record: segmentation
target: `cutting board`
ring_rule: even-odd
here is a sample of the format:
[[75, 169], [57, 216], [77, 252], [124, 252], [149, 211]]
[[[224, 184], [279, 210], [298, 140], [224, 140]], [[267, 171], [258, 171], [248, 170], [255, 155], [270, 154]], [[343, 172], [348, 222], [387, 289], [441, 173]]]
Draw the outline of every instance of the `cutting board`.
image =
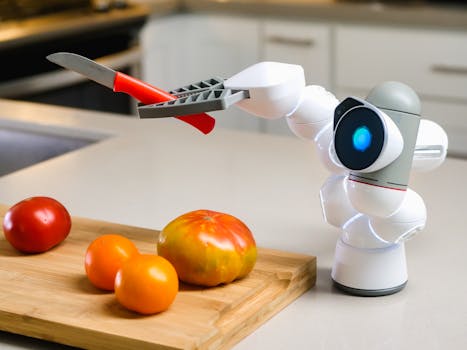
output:
[[[11, 332], [78, 347], [94, 349], [224, 349], [231, 347], [315, 284], [316, 276], [316, 257], [260, 248], [255, 269], [245, 278], [227, 285], [211, 288], [203, 288], [182, 284], [178, 295], [169, 310], [152, 316], [142, 316], [127, 310], [118, 304], [113, 293], [100, 291], [91, 285], [84, 272], [84, 254], [89, 243], [97, 236], [108, 233], [119, 233], [133, 240], [141, 252], [154, 253], [157, 231], [74, 217], [70, 235], [62, 244], [43, 254], [23, 255], [12, 248], [2, 235], [0, 239], [0, 330]], [[0, 205], [0, 215], [2, 219], [7, 208]]]

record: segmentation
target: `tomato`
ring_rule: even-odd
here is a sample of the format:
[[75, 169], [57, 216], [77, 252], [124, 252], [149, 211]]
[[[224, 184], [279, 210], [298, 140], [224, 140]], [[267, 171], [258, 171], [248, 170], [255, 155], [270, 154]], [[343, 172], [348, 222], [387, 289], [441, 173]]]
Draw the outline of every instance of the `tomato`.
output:
[[115, 281], [115, 291], [116, 297], [120, 304], [130, 310], [143, 314], [152, 314], [161, 312], [167, 310], [173, 302], [178, 292], [178, 276], [173, 266], [164, 258], [156, 255], [143, 254], [133, 257], [126, 261], [118, 272]]
[[205, 286], [213, 286], [223, 283], [229, 283], [236, 279], [246, 276], [254, 267], [257, 256], [257, 250], [255, 241], [251, 232], [247, 226], [237, 218], [228, 214], [207, 210], [197, 210], [180, 216], [169, 223], [161, 232], [158, 239], [157, 248], [158, 254], [164, 257], [173, 264], [181, 280], [188, 283]]
[[69, 234], [71, 227], [71, 218], [66, 208], [59, 202], [53, 198], [45, 197], [31, 197], [17, 203], [8, 210], [3, 221], [3, 229], [5, 237], [12, 246], [18, 250], [25, 253], [42, 253], [61, 243]]
[[137, 248], [132, 241], [125, 237], [117, 234], [106, 234], [95, 239], [89, 246], [85, 254], [85, 271], [91, 283], [98, 288], [105, 290], [113, 291], [116, 274], [126, 260], [134, 255], [139, 253]]

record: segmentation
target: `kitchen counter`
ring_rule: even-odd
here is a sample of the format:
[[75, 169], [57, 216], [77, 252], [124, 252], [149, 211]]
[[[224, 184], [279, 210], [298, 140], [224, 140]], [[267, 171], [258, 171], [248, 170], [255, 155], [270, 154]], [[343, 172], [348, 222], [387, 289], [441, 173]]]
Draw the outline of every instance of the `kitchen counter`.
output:
[[[318, 195], [320, 187], [328, 175], [319, 162], [310, 143], [294, 138], [217, 129], [208, 137], [174, 119], [141, 120], [94, 112], [0, 100], [0, 127], [87, 138], [101, 141], [86, 147], [0, 178], [0, 202], [10, 205], [24, 198], [35, 195], [47, 195], [60, 199], [73, 215], [156, 229], [160, 229], [173, 218], [187, 211], [204, 208], [227, 212], [239, 217], [252, 229], [259, 246], [275, 248], [318, 256], [318, 277], [316, 286], [239, 343], [234, 349], [425, 349], [463, 349], [467, 347], [467, 278], [464, 270], [467, 265], [465, 222], [467, 186], [463, 186], [467, 172], [467, 162], [449, 158], [442, 167], [430, 173], [413, 175], [410, 186], [425, 199], [428, 211], [427, 229], [406, 244], [409, 275], [408, 285], [401, 293], [385, 297], [365, 298], [344, 295], [332, 286], [330, 275], [335, 244], [339, 234], [337, 230], [326, 224], [322, 218]], [[46, 342], [0, 332], [0, 348], [5, 349], [39, 349], [62, 348]]]

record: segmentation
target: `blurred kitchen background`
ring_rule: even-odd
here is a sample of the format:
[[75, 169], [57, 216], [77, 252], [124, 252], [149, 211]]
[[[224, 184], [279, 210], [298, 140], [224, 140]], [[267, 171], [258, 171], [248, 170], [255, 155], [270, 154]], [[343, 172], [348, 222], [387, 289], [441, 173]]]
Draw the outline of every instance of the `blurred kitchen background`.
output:
[[[196, 81], [217, 76], [226, 78], [259, 61], [270, 60], [303, 65], [308, 83], [322, 85], [341, 98], [351, 95], [364, 97], [372, 87], [385, 80], [399, 80], [413, 87], [422, 99], [423, 116], [439, 123], [447, 130], [450, 138], [450, 155], [467, 156], [467, 4], [463, 1], [369, 1], [315, 0], [143, 0], [136, 1], [108, 0], [0, 0], [0, 98], [18, 99], [135, 115], [135, 102], [123, 94], [116, 94], [71, 72], [64, 71], [46, 60], [44, 56], [57, 51], [76, 52], [168, 90]], [[220, 126], [258, 132], [292, 135], [284, 120], [267, 121], [246, 114], [237, 109], [214, 113]]]

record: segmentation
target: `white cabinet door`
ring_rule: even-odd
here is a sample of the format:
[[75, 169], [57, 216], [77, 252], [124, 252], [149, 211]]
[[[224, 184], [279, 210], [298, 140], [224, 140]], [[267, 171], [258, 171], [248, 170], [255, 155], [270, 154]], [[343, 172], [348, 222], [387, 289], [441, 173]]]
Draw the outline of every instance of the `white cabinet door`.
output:
[[[266, 20], [263, 23], [262, 40], [262, 60], [275, 61], [300, 65], [304, 68], [306, 83], [309, 85], [315, 84], [331, 89], [331, 44], [330, 40], [331, 34], [331, 30], [329, 25], [306, 22], [271, 20]], [[291, 134], [284, 119], [270, 121], [263, 121], [263, 128], [267, 132], [283, 134]]]
[[170, 90], [178, 86], [181, 82], [177, 81], [180, 74], [180, 70], [179, 65], [181, 60], [180, 53], [183, 45], [175, 45], [178, 35], [173, 33], [182, 25], [184, 16], [173, 16], [162, 18], [155, 18], [149, 21], [144, 28], [141, 34], [140, 41], [143, 52], [142, 59], [142, 79], [147, 82], [166, 90]]
[[370, 26], [338, 26], [336, 30], [336, 79], [338, 88], [349, 89], [357, 88], [368, 89], [386, 80], [398, 80], [411, 86], [420, 94], [425, 96], [461, 99], [467, 100], [467, 33], [459, 31], [447, 31], [426, 29], [394, 28]]
[[395, 80], [403, 82], [412, 87], [422, 99], [422, 116], [439, 123], [447, 132], [450, 142], [450, 154], [467, 156], [467, 33], [460, 31], [448, 31], [428, 29], [394, 28], [371, 26], [343, 25], [336, 28], [336, 76], [336, 90], [339, 97], [343, 98], [347, 94], [365, 97], [373, 86], [387, 80]]
[[[213, 77], [228, 78], [232, 75], [259, 61], [258, 44], [258, 21], [252, 19], [228, 16], [187, 14], [174, 16], [166, 18], [154, 18], [146, 27], [142, 36], [142, 45], [144, 49], [143, 78], [156, 85], [170, 90], [177, 87]], [[259, 119], [234, 107], [226, 111], [209, 113], [216, 117], [218, 126], [259, 131]]]
[[422, 117], [432, 120], [441, 125], [448, 134], [449, 142], [448, 154], [457, 156], [467, 157], [467, 103], [456, 102], [447, 102], [422, 99]]

